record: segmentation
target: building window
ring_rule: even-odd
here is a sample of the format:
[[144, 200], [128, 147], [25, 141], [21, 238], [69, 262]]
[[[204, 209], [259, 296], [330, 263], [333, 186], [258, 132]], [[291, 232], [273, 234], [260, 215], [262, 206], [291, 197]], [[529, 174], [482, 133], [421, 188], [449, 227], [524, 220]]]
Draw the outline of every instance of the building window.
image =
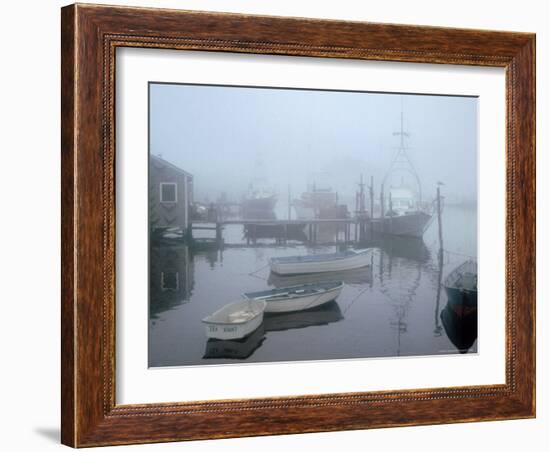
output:
[[177, 183], [160, 183], [160, 202], [167, 203], [177, 203]]
[[161, 291], [175, 291], [179, 290], [179, 272], [161, 272]]

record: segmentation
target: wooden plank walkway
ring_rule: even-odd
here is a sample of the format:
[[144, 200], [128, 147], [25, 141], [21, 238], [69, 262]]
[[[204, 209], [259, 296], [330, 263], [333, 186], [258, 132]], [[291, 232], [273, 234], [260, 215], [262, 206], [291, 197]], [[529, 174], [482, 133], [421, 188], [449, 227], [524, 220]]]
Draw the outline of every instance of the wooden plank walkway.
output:
[[354, 224], [360, 222], [361, 220], [354, 218], [345, 218], [341, 219], [314, 219], [292, 220], [267, 220], [263, 219], [237, 220], [222, 220], [218, 222], [196, 221], [191, 222], [193, 229], [206, 229], [206, 224], [235, 225], [262, 225], [275, 226], [282, 225], [280, 226], [288, 225], [329, 224]]

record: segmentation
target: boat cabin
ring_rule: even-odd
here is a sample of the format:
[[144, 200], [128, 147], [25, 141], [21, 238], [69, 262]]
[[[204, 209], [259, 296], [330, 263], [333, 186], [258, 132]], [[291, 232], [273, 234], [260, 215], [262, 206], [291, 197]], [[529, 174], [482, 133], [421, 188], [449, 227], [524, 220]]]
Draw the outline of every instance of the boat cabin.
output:
[[[404, 187], [397, 188], [390, 188], [389, 192], [391, 199], [391, 209], [394, 215], [402, 215], [417, 210], [417, 198], [415, 194], [411, 189]], [[389, 197], [388, 200], [388, 215], [389, 217], [390, 204]]]

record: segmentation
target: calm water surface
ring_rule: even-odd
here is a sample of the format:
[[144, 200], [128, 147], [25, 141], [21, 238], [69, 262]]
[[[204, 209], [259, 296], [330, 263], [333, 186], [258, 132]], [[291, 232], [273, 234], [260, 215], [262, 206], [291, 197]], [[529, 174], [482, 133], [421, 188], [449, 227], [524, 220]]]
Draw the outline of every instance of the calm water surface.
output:
[[[426, 232], [423, 240], [391, 239], [376, 242], [371, 267], [353, 271], [341, 276], [346, 284], [337, 300], [314, 310], [266, 316], [263, 325], [246, 339], [238, 341], [207, 340], [201, 319], [226, 304], [240, 299], [242, 293], [276, 287], [309, 282], [308, 276], [286, 278], [270, 275], [268, 261], [272, 257], [289, 255], [334, 252], [335, 246], [309, 247], [298, 241], [275, 247], [273, 239], [258, 240], [258, 247], [226, 247], [222, 250], [192, 251], [185, 246], [152, 248], [151, 253], [149, 342], [149, 363], [150, 367], [231, 363], [432, 355], [477, 352], [477, 312], [464, 312], [448, 306], [445, 291], [439, 287], [441, 279], [469, 256], [477, 257], [477, 227], [476, 210], [447, 206], [443, 215], [444, 255], [442, 269], [438, 262], [438, 238], [436, 221]], [[244, 245], [243, 226], [227, 226], [223, 236], [227, 245]]]

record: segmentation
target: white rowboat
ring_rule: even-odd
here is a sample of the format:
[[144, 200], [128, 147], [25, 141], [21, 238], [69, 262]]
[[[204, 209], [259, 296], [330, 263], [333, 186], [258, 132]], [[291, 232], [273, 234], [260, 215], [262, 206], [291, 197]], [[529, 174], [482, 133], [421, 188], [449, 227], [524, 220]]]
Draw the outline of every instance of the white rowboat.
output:
[[245, 337], [254, 331], [262, 324], [264, 311], [266, 306], [266, 302], [262, 300], [252, 300], [250, 299], [228, 304], [201, 320], [205, 325], [206, 336], [210, 338], [226, 340], [233, 339], [239, 339]]
[[373, 249], [370, 248], [361, 250], [348, 250], [340, 253], [296, 256], [273, 258], [270, 261], [270, 267], [272, 272], [281, 275], [288, 275], [327, 272], [342, 271], [364, 267], [370, 265], [370, 256]]
[[319, 306], [334, 300], [340, 295], [344, 284], [340, 281], [338, 282], [330, 282], [310, 284], [269, 290], [265, 291], [245, 293], [243, 296], [250, 300], [262, 301], [266, 302], [265, 313], [275, 313], [301, 311]]

